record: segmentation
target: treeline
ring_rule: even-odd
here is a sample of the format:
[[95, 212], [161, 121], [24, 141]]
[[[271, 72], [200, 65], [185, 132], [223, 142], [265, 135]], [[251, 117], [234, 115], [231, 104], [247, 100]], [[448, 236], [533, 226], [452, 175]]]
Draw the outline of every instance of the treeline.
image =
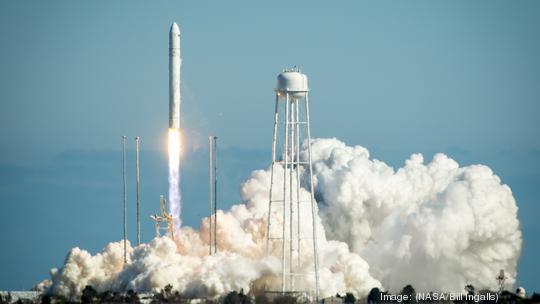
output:
[[[91, 286], [86, 286], [79, 299], [69, 299], [64, 297], [44, 294], [36, 301], [19, 299], [15, 301], [9, 296], [0, 296], [0, 304], [14, 303], [27, 304], [39, 303], [46, 304], [76, 304], [113, 303], [148, 303], [152, 304], [163, 303], [241, 304], [272, 304], [276, 303], [283, 304], [310, 303], [306, 297], [291, 295], [278, 295], [270, 296], [262, 294], [256, 295], [247, 295], [242, 291], [232, 291], [220, 298], [215, 300], [203, 299], [193, 299], [174, 290], [171, 285], [168, 285], [159, 292], [151, 294], [139, 294], [132, 290], [123, 293], [107, 291], [99, 292]], [[540, 294], [534, 293], [528, 297], [518, 291], [514, 293], [509, 291], [495, 292], [487, 290], [476, 290], [471, 284], [465, 287], [466, 292], [462, 298], [450, 300], [436, 293], [423, 293], [419, 300], [413, 286], [407, 284], [400, 293], [394, 294], [374, 288], [369, 293], [366, 298], [358, 299], [351, 293], [339, 294], [325, 299], [321, 299], [319, 303], [337, 303], [350, 304], [354, 303], [369, 304], [434, 304], [438, 303], [451, 304], [524, 304], [540, 303]]]

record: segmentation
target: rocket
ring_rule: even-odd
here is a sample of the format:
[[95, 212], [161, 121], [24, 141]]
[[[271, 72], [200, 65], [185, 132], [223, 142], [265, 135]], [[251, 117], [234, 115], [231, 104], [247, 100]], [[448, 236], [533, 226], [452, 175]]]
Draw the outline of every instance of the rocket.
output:
[[169, 129], [173, 129], [180, 130], [180, 105], [181, 101], [180, 96], [180, 67], [181, 63], [180, 52], [180, 30], [176, 22], [173, 22], [170, 29], [169, 38]]

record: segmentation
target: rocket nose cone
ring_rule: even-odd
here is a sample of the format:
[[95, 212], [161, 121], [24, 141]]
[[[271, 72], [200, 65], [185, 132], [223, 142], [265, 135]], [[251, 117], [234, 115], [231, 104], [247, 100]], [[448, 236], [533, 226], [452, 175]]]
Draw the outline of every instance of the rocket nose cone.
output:
[[180, 30], [176, 22], [172, 22], [174, 23], [171, 26], [170, 31], [171, 33], [180, 34]]

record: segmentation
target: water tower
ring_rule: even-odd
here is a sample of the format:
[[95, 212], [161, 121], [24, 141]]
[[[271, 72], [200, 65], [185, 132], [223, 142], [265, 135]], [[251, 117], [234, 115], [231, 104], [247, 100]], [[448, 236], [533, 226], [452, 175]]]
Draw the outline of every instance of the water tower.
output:
[[[283, 294], [306, 293], [312, 294], [317, 300], [319, 295], [319, 273], [316, 222], [317, 210], [314, 195], [312, 170], [310, 121], [307, 76], [296, 68], [284, 70], [277, 78], [277, 85], [275, 89], [275, 107], [272, 152], [271, 178], [269, 195], [266, 249], [269, 255], [273, 253], [280, 255], [282, 260], [281, 291], [269, 291]], [[304, 257], [313, 257], [313, 262], [309, 272], [306, 272]], [[301, 290], [312, 278], [314, 283], [308, 290]], [[302, 143], [307, 149], [307, 153], [301, 153]], [[277, 218], [281, 218], [280, 222], [275, 224]], [[282, 180], [276, 174], [282, 174]], [[309, 279], [304, 276], [314, 276]]]

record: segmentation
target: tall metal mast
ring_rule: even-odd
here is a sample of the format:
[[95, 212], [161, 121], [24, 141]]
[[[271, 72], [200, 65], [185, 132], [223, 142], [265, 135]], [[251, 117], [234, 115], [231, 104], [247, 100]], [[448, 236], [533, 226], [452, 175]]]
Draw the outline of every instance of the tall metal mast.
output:
[[123, 158], [123, 210], [123, 223], [124, 225], [123, 229], [124, 241], [123, 239], [124, 247], [124, 264], [128, 263], [127, 262], [127, 198], [126, 175], [126, 141], [127, 137], [126, 136], [122, 136]]
[[212, 255], [212, 245], [215, 253], [217, 252], [217, 186], [218, 180], [217, 176], [218, 172], [217, 153], [217, 136], [209, 136], [209, 207], [210, 211], [209, 224], [209, 254]]
[[209, 252], [210, 256], [212, 254], [213, 238], [212, 239], [213, 231], [212, 227], [213, 217], [213, 136], [208, 136], [209, 142], [209, 212], [210, 210], [209, 219]]
[[217, 152], [218, 154], [217, 145], [217, 136], [213, 136], [214, 158], [214, 253], [217, 253], [217, 210], [218, 198], [217, 194], [218, 180], [218, 161]]
[[140, 245], [141, 241], [140, 226], [140, 164], [140, 152], [139, 148], [140, 142], [140, 137], [136, 135], [135, 139], [136, 145], [136, 210], [137, 232], [137, 246]]

